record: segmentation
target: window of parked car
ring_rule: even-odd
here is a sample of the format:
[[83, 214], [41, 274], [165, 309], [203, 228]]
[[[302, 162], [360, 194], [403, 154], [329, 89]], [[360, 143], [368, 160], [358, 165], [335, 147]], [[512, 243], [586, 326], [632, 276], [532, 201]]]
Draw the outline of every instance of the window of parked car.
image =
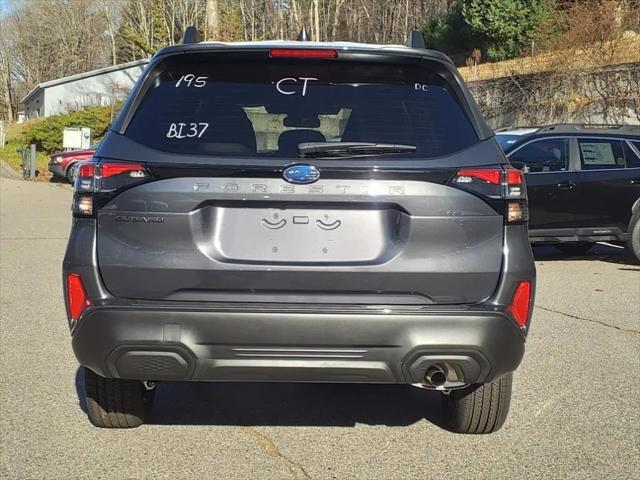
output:
[[565, 138], [548, 138], [532, 142], [515, 151], [509, 158], [511, 165], [527, 173], [540, 173], [564, 171], [568, 170], [569, 160], [569, 140]]
[[626, 166], [623, 141], [612, 139], [598, 139], [586, 138], [584, 139], [578, 139], [579, 149], [581, 160], [581, 166], [582, 170], [590, 170], [613, 169], [625, 168]]
[[635, 152], [625, 141], [625, 156], [626, 164], [627, 168], [640, 168], [640, 155], [636, 152], [640, 152], [640, 142], [630, 142], [635, 146], [636, 150]]
[[495, 137], [497, 142], [503, 150], [505, 150], [513, 145], [523, 139], [523, 135], [517, 134], [497, 134]]

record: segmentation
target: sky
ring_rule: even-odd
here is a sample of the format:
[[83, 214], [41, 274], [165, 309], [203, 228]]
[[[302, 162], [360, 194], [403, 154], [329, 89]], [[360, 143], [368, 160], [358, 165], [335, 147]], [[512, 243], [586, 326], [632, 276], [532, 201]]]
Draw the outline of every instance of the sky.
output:
[[0, 15], [4, 15], [8, 14], [15, 8], [21, 4], [25, 0], [0, 0]]

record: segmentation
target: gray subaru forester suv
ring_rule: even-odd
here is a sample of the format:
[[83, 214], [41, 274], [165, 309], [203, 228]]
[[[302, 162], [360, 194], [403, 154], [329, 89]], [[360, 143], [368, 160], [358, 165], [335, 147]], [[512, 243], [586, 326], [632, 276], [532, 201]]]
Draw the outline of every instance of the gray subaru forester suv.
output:
[[157, 381], [325, 382], [408, 384], [441, 392], [445, 427], [455, 432], [490, 433], [500, 428], [508, 414], [513, 372], [522, 360], [534, 297], [535, 269], [527, 233], [527, 196], [522, 173], [510, 167], [451, 61], [444, 55], [415, 44], [408, 47], [339, 43], [292, 42], [219, 43], [190, 41], [158, 51], [135, 86], [92, 161], [79, 167], [72, 208], [74, 220], [63, 265], [63, 284], [74, 352], [83, 370], [88, 419], [98, 427], [123, 428], [142, 425], [152, 401]]

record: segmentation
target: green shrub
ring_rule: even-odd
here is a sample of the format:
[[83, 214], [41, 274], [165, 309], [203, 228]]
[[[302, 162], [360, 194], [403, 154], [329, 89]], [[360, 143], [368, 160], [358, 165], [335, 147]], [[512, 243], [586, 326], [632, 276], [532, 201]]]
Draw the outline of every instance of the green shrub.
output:
[[38, 150], [51, 153], [62, 149], [63, 133], [64, 128], [71, 127], [86, 127], [91, 129], [91, 134], [92, 140], [97, 140], [102, 138], [108, 129], [111, 119], [111, 108], [108, 106], [104, 107], [100, 106], [90, 106], [83, 109], [66, 114], [55, 115], [41, 119], [25, 129], [22, 135], [24, 144], [36, 143]]

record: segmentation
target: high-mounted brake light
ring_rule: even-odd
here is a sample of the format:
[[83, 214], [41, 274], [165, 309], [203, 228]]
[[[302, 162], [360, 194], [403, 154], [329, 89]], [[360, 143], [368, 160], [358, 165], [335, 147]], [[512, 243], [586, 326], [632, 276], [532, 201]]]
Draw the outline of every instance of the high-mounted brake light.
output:
[[269, 53], [269, 58], [295, 58], [318, 59], [337, 58], [337, 51], [332, 49], [271, 49]]
[[87, 297], [85, 289], [79, 274], [74, 273], [67, 275], [67, 292], [67, 304], [70, 318], [72, 322], [77, 321], [87, 307], [92, 303]]
[[531, 301], [531, 282], [527, 281], [521, 281], [518, 285], [514, 294], [511, 305], [506, 310], [522, 328], [526, 327], [529, 317]]

